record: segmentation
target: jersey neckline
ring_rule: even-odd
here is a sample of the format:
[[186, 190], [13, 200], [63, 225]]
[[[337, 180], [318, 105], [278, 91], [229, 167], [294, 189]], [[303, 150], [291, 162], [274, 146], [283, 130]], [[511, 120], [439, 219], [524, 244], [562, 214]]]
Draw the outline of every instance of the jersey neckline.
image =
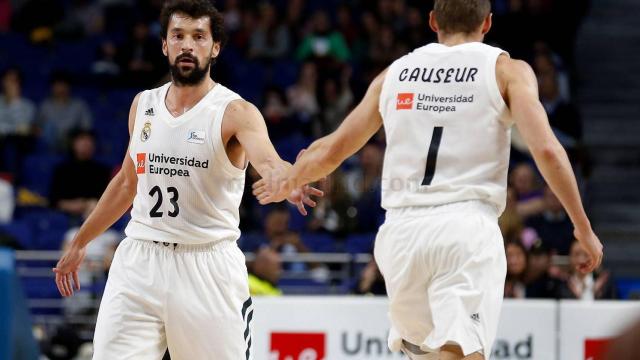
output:
[[160, 117], [171, 127], [176, 127], [186, 122], [205, 104], [207, 99], [222, 85], [217, 83], [210, 89], [208, 91], [195, 105], [184, 113], [176, 117], [171, 114], [166, 105], [166, 98], [168, 94], [169, 89], [173, 82], [168, 82], [170, 83], [165, 84], [160, 96], [161, 105], [160, 107], [165, 116]]

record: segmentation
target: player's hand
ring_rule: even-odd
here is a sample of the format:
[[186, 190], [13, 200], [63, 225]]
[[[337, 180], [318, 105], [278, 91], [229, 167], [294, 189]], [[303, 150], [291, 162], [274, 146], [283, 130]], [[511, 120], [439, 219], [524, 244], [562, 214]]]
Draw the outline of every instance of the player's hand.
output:
[[312, 208], [316, 207], [317, 203], [310, 197], [312, 196], [321, 197], [325, 194], [320, 190], [315, 188], [305, 184], [302, 188], [294, 189], [289, 195], [286, 200], [295, 205], [302, 216], [307, 216], [307, 212], [305, 208], [305, 204]]
[[64, 253], [53, 270], [55, 274], [55, 281], [59, 291], [63, 297], [67, 297], [73, 295], [74, 291], [74, 286], [72, 286], [72, 280], [76, 290], [80, 290], [80, 284], [78, 276], [78, 270], [83, 261], [86, 254], [86, 249], [71, 245]]
[[590, 273], [597, 269], [601, 264], [603, 256], [603, 246], [598, 238], [592, 230], [581, 232], [575, 229], [574, 235], [589, 255], [589, 259], [583, 263], [579, 264], [577, 269], [583, 273]]

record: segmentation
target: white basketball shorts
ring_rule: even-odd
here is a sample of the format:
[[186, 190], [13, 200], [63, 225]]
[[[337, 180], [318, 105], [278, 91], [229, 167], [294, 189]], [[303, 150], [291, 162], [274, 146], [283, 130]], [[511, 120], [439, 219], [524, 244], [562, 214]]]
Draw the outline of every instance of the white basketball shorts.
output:
[[503, 296], [506, 267], [506, 259], [503, 241], [497, 222], [497, 212], [493, 206], [479, 201], [467, 201], [439, 206], [390, 209], [376, 239], [374, 252], [376, 260], [385, 280], [390, 303], [389, 314], [392, 327], [389, 336], [389, 347], [393, 352], [402, 350], [415, 359], [429, 359], [445, 344], [459, 345], [466, 356], [479, 351], [489, 358], [492, 344], [495, 338]]
[[249, 294], [247, 272], [244, 256], [234, 241], [222, 241], [210, 244], [188, 245], [143, 241], [126, 238], [118, 247], [111, 267], [105, 291], [100, 306], [94, 338], [94, 360], [161, 360], [168, 346], [172, 360], [199, 360], [211, 359], [234, 360], [251, 358], [251, 340], [250, 323], [254, 312]]

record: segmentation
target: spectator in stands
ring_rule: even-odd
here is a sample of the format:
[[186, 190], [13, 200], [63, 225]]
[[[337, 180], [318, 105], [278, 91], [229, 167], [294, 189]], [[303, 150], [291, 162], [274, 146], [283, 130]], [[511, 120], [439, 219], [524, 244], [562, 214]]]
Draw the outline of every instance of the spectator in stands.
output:
[[544, 204], [542, 198], [542, 193], [539, 189], [538, 180], [534, 167], [529, 162], [523, 162], [516, 165], [510, 173], [510, 185], [515, 190], [517, 201], [517, 211], [525, 221], [527, 217], [543, 212]]
[[150, 33], [148, 24], [143, 21], [138, 21], [134, 26], [128, 42], [121, 47], [120, 56], [120, 66], [123, 70], [127, 85], [134, 87], [153, 87], [160, 78], [167, 72], [162, 53], [158, 50], [161, 46], [158, 38]]
[[556, 275], [552, 275], [552, 269], [556, 269], [552, 265], [551, 252], [545, 246], [542, 241], [538, 240], [529, 250], [528, 265], [526, 276], [526, 298], [558, 298], [561, 281]]
[[318, 199], [316, 207], [312, 209], [309, 222], [307, 226], [311, 232], [321, 231], [329, 233], [337, 237], [343, 237], [349, 234], [355, 228], [355, 208], [346, 189], [343, 173], [339, 169], [318, 184], [319, 189], [324, 192], [324, 197]]
[[353, 14], [351, 9], [349, 5], [343, 4], [339, 4], [336, 12], [337, 24], [336, 26], [339, 32], [341, 33], [347, 44], [347, 46], [352, 47], [355, 43], [358, 37], [359, 30], [357, 26], [353, 20]]
[[278, 21], [277, 13], [275, 8], [272, 4], [265, 2], [259, 6], [260, 17], [260, 22], [254, 31], [251, 36], [248, 57], [266, 60], [272, 60], [283, 57], [288, 53], [290, 46], [290, 35], [287, 27]]
[[355, 291], [356, 294], [377, 295], [382, 296], [386, 296], [386, 288], [385, 284], [384, 279], [373, 257], [371, 260], [365, 267], [360, 274]]
[[97, 59], [93, 63], [91, 67], [91, 71], [98, 81], [104, 85], [114, 85], [121, 73], [121, 68], [117, 61], [117, 48], [113, 42], [109, 41], [106, 41], [99, 46]]
[[72, 38], [76, 39], [87, 36], [102, 33], [104, 26], [104, 19], [103, 10], [99, 3], [87, 0], [73, 0], [65, 13], [65, 17], [57, 27], [57, 33], [67, 38]]
[[110, 180], [110, 169], [94, 160], [95, 146], [95, 137], [90, 131], [79, 130], [73, 133], [71, 144], [71, 157], [55, 168], [50, 191], [50, 202], [51, 206], [78, 217], [82, 216], [95, 205]]
[[526, 225], [535, 229], [546, 247], [550, 249], [555, 253], [561, 255], [568, 255], [573, 239], [573, 226], [561, 203], [548, 186], [545, 185], [543, 199], [543, 213], [530, 217], [526, 220]]
[[333, 78], [328, 78], [322, 86], [322, 92], [320, 98], [322, 124], [321, 129], [316, 131], [315, 137], [321, 137], [334, 131], [341, 123], [353, 106], [354, 96], [351, 90], [349, 80], [351, 77], [351, 68], [345, 67], [340, 75], [339, 79]]
[[10, 27], [11, 23], [12, 11], [12, 0], [0, 0], [0, 34], [8, 31]]
[[13, 216], [13, 212], [15, 207], [15, 201], [14, 188], [10, 182], [0, 177], [0, 224], [4, 224], [8, 223], [12, 220]]
[[560, 91], [559, 82], [557, 71], [550, 58], [544, 57], [541, 59], [537, 59], [536, 63], [538, 72], [538, 76], [540, 99], [548, 115], [550, 124], [553, 128], [554, 132], [565, 148], [572, 149], [578, 145], [582, 138], [582, 125], [580, 115], [575, 105], [563, 98]]
[[35, 106], [32, 101], [22, 96], [22, 79], [20, 71], [16, 68], [10, 68], [3, 73], [2, 80], [2, 93], [0, 96], [0, 172], [5, 171], [15, 176], [19, 171], [18, 171], [22, 163], [22, 159], [27, 153], [31, 152], [34, 142], [33, 132], [36, 112]]
[[316, 65], [311, 62], [306, 62], [301, 66], [299, 78], [296, 83], [287, 89], [287, 98], [292, 110], [296, 117], [301, 123], [306, 125], [305, 127], [310, 128], [313, 123], [320, 112], [317, 96], [318, 82], [318, 74]]
[[[85, 285], [84, 291], [77, 292], [74, 297], [65, 298], [64, 308], [66, 316], [73, 315], [93, 315], [98, 311], [93, 301], [99, 296], [92, 289], [91, 285], [99, 282], [103, 283], [106, 278], [117, 247], [122, 238], [121, 234], [113, 230], [107, 230], [89, 243], [86, 248], [86, 255], [78, 275], [81, 283]], [[63, 245], [62, 250], [66, 250], [79, 230], [79, 225], [68, 230], [64, 236]], [[83, 218], [86, 218], [93, 209], [93, 206], [87, 208]]]
[[276, 287], [283, 270], [282, 268], [280, 255], [270, 247], [264, 246], [259, 249], [255, 254], [255, 259], [248, 264], [249, 280], [249, 288], [251, 296], [275, 296], [282, 295], [282, 291]]
[[382, 164], [384, 155], [383, 150], [378, 144], [372, 142], [364, 146], [359, 153], [359, 166], [354, 169], [347, 174], [347, 188], [351, 196], [354, 200], [357, 211], [357, 226], [356, 231], [361, 232], [375, 232], [383, 220], [384, 212], [380, 205], [381, 193], [381, 182]]
[[292, 117], [292, 110], [289, 105], [288, 100], [284, 92], [279, 87], [271, 87], [266, 90], [264, 95], [262, 112], [268, 128], [270, 138], [274, 141], [278, 141], [292, 136], [297, 130], [298, 124]]
[[525, 277], [527, 270], [527, 252], [524, 246], [519, 242], [513, 241], [506, 244], [507, 274], [505, 283], [504, 298], [526, 298], [526, 290]]
[[300, 253], [309, 251], [303, 243], [299, 235], [290, 230], [290, 213], [287, 204], [277, 204], [270, 209], [264, 218], [264, 231], [260, 234], [249, 234], [243, 237], [241, 244], [242, 251], [257, 251], [261, 246], [266, 245], [279, 252], [290, 253]]
[[582, 273], [578, 268], [578, 264], [582, 263], [589, 256], [578, 241], [574, 241], [571, 247], [569, 256], [570, 262], [570, 270], [569, 277], [561, 285], [559, 289], [560, 298], [567, 299], [575, 299], [587, 301], [605, 299], [613, 299], [617, 298], [615, 289], [608, 271], [598, 271], [586, 274]]
[[60, 5], [58, 1], [54, 0], [26, 0], [18, 7], [17, 5], [15, 15], [12, 20], [12, 27], [16, 30], [27, 35], [33, 43], [47, 42], [53, 39], [55, 26], [64, 18], [64, 7]]
[[505, 210], [499, 218], [498, 223], [505, 242], [514, 241], [519, 241], [524, 227], [522, 218], [517, 211], [517, 200], [515, 191], [512, 187], [508, 187], [507, 192], [507, 197]]
[[82, 129], [87, 130], [92, 128], [92, 116], [88, 106], [84, 101], [78, 98], [72, 97], [71, 90], [71, 83], [68, 75], [61, 73], [56, 73], [52, 76], [51, 83], [51, 94], [40, 106], [37, 122], [41, 130], [43, 139], [52, 149], [59, 150], [67, 148], [67, 142], [70, 132], [75, 129]]
[[10, 68], [3, 73], [2, 78], [2, 94], [0, 97], [0, 139], [7, 136], [26, 136], [31, 134], [35, 120], [36, 110], [34, 103], [30, 100], [22, 96], [22, 76], [20, 72], [17, 68]]
[[240, 8], [239, 0], [228, 0], [224, 2], [224, 25], [226, 29], [227, 33], [232, 34], [241, 28], [242, 20], [242, 12]]
[[342, 64], [346, 62], [350, 59], [350, 51], [344, 38], [340, 32], [332, 29], [331, 21], [327, 13], [322, 10], [318, 10], [311, 16], [311, 31], [302, 41], [296, 52], [296, 58], [301, 61], [313, 60], [320, 67], [321, 73], [328, 72], [336, 68], [336, 64]]

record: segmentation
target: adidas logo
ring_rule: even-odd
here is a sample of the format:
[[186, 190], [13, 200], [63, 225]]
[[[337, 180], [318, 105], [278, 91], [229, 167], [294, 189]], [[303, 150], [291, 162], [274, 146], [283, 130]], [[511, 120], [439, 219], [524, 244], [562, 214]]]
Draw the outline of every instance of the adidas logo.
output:
[[154, 112], [153, 108], [150, 108], [146, 110], [145, 113], [146, 116], [153, 116], [155, 115]]
[[479, 313], [475, 313], [471, 315], [471, 319], [478, 322], [480, 321], [480, 318]]

